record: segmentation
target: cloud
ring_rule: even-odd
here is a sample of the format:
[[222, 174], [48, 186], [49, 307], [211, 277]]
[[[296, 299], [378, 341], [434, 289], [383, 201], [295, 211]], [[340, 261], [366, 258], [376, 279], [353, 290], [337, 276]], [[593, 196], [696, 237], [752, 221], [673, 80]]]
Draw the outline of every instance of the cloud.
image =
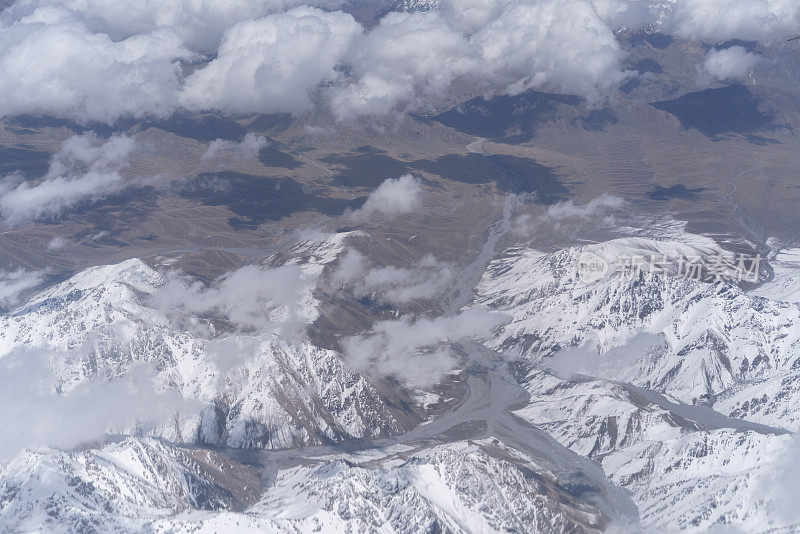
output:
[[30, 271], [23, 269], [18, 269], [13, 271], [6, 271], [0, 270], [0, 308], [7, 308], [16, 304], [19, 302], [19, 297], [26, 291], [35, 287], [43, 282], [45, 273], [40, 271]]
[[[62, 385], [51, 372], [51, 356], [42, 351], [26, 350], [9, 353], [0, 360], [0, 403], [4, 407], [0, 414], [0, 425], [4, 429], [0, 441], [0, 461], [7, 460], [21, 449], [44, 446], [60, 448], [70, 448], [103, 436], [107, 433], [126, 432], [165, 420], [183, 404], [177, 393], [159, 393], [154, 390], [152, 374], [146, 368], [136, 367], [123, 377], [110, 381], [89, 381], [81, 383], [69, 391], [63, 391]], [[53, 359], [68, 358], [68, 355], [52, 355]]]
[[504, 8], [511, 3], [507, 0], [443, 0], [441, 3], [441, 11], [446, 14], [447, 18], [454, 27], [466, 35], [473, 34], [490, 23], [493, 19], [497, 18]]
[[300, 5], [313, 5], [332, 9], [340, 6], [344, 2], [333, 0], [139, 0], [133, 2], [127, 0], [23, 0], [18, 2], [3, 15], [2, 19], [11, 20], [29, 15], [39, 7], [62, 7], [88, 26], [92, 32], [108, 34], [114, 41], [120, 41], [135, 35], [147, 34], [161, 28], [168, 28], [176, 33], [190, 49], [201, 52], [214, 52], [224, 32], [236, 23], [278, 12]]
[[409, 174], [396, 179], [387, 179], [374, 191], [370, 194], [362, 207], [348, 214], [349, 217], [356, 221], [365, 221], [377, 217], [393, 218], [420, 210], [422, 187], [421, 180]]
[[331, 284], [337, 289], [347, 290], [357, 297], [369, 297], [383, 303], [402, 304], [421, 299], [432, 299], [442, 294], [455, 278], [451, 265], [438, 261], [433, 255], [428, 255], [408, 268], [401, 268], [393, 266], [379, 267], [373, 265], [368, 259], [355, 249], [349, 249], [340, 259], [337, 269], [332, 273]]
[[66, 140], [54, 158], [47, 173], [42, 180], [32, 185], [31, 181], [23, 181], [20, 175], [7, 176], [0, 184], [0, 214], [7, 224], [16, 225], [32, 220], [58, 217], [66, 210], [82, 202], [96, 202], [111, 194], [121, 191], [126, 185], [119, 171], [128, 166], [128, 159], [135, 147], [134, 139], [123, 135], [115, 136], [104, 142], [91, 133], [80, 136], [74, 136]]
[[[627, 75], [621, 68], [626, 56], [610, 27], [648, 25], [683, 38], [714, 40], [740, 39], [777, 40], [800, 28], [800, 6], [793, 0], [676, 0], [673, 4], [628, 0], [442, 0], [441, 9], [414, 13], [388, 13], [373, 28], [365, 29], [348, 13], [326, 10], [347, 5], [341, 0], [323, 0], [301, 6], [301, 0], [144, 0], [21, 0], [0, 15], [0, 68], [5, 74], [0, 81], [0, 115], [43, 113], [86, 121], [112, 122], [121, 117], [167, 116], [179, 109], [233, 113], [304, 113], [327, 104], [338, 119], [384, 115], [449, 103], [455, 88], [468, 87], [474, 92], [516, 94], [531, 89], [577, 94], [595, 104], [610, 96]], [[181, 68], [191, 60], [193, 68]]]
[[336, 69], [353, 39], [362, 31], [361, 27], [350, 15], [339, 12], [328, 13], [311, 7], [300, 7], [287, 12], [237, 24], [226, 33], [215, 60], [188, 78], [182, 96], [183, 103], [190, 109], [219, 109], [236, 113], [250, 113], [301, 112], [312, 108], [314, 93], [322, 82], [331, 82], [341, 77]]
[[698, 65], [697, 69], [698, 73], [697, 82], [699, 86], [706, 87], [715, 81], [724, 81], [741, 77], [751, 73], [755, 65], [762, 59], [760, 55], [748, 52], [742, 46], [734, 46], [723, 50], [712, 50], [708, 52], [702, 64]]
[[166, 284], [151, 296], [153, 304], [164, 313], [178, 319], [183, 315], [214, 315], [224, 319], [240, 330], [254, 331], [261, 333], [278, 328], [290, 329], [314, 319], [308, 307], [313, 307], [310, 292], [314, 286], [314, 280], [304, 274], [299, 266], [285, 266], [274, 269], [266, 269], [252, 264], [227, 274], [207, 286], [198, 281], [193, 282], [175, 273], [170, 273]]
[[68, 241], [63, 238], [59, 237], [55, 237], [48, 242], [47, 246], [47, 250], [55, 251], [64, 249], [68, 245]]
[[607, 95], [625, 76], [619, 68], [624, 55], [613, 33], [587, 0], [510, 0], [495, 2], [469, 0], [445, 2], [441, 10], [422, 13], [390, 13], [373, 30], [355, 41], [346, 62], [352, 70], [351, 82], [329, 90], [333, 112], [341, 119], [362, 115], [382, 115], [400, 107], [417, 107], [432, 104], [445, 96], [454, 82], [463, 79], [472, 87], [480, 90], [519, 93], [532, 88], [575, 93], [596, 101]]
[[233, 335], [210, 340], [203, 349], [204, 356], [214, 363], [217, 372], [215, 376], [216, 388], [220, 393], [224, 387], [226, 377], [248, 359], [259, 354], [260, 349], [264, 342], [264, 338], [260, 336]]
[[[121, 117], [167, 116], [181, 107], [193, 111], [217, 110], [229, 113], [304, 113], [318, 104], [329, 104], [337, 118], [378, 115], [435, 104], [448, 95], [454, 84], [465, 83], [479, 91], [519, 92], [531, 88], [571, 92], [596, 100], [607, 94], [624, 76], [619, 67], [624, 55], [608, 27], [587, 0], [524, 0], [448, 2], [441, 10], [422, 13], [389, 13], [367, 32], [351, 15], [300, 5], [298, 0], [145, 0], [134, 3], [122, 0], [21, 0], [0, 15], [0, 66], [6, 74], [0, 82], [0, 114], [45, 113], [86, 121], [112, 122]], [[340, 6], [341, 0], [312, 2], [325, 9]], [[185, 78], [181, 65], [193, 60], [197, 67]], [[213, 58], [208, 64], [198, 51]]]
[[353, 69], [355, 82], [331, 91], [332, 106], [335, 113], [341, 119], [362, 115], [385, 115], [394, 110], [398, 103], [412, 103], [417, 106], [426, 100], [434, 99], [445, 93], [456, 78], [479, 71], [482, 66], [477, 51], [461, 33], [451, 28], [437, 12], [391, 13], [385, 16], [374, 29], [354, 42], [352, 54], [347, 59]]
[[618, 209], [624, 206], [625, 202], [624, 199], [605, 193], [600, 196], [593, 199], [585, 204], [581, 205], [576, 204], [571, 200], [557, 203], [549, 207], [543, 217], [548, 220], [555, 221], [561, 221], [572, 218], [587, 219], [597, 216], [607, 210]]
[[211, 142], [201, 159], [205, 161], [216, 159], [220, 152], [230, 152], [237, 157], [243, 159], [253, 159], [257, 157], [260, 150], [269, 145], [269, 140], [265, 137], [253, 133], [249, 133], [239, 142], [217, 139]]
[[800, 510], [798, 510], [796, 497], [800, 488], [800, 434], [795, 433], [787, 443], [777, 459], [775, 471], [761, 481], [760, 488], [768, 499], [773, 508], [773, 512], [778, 520], [787, 524], [800, 522]]
[[611, 380], [621, 380], [624, 376], [632, 374], [638, 361], [663, 344], [662, 340], [658, 335], [646, 333], [639, 333], [621, 346], [612, 348], [604, 353], [588, 344], [581, 347], [564, 349], [544, 361], [544, 365], [562, 379], [569, 379], [575, 375], [579, 374], [603, 378]]
[[457, 362], [451, 345], [464, 340], [475, 339], [489, 335], [493, 329], [508, 321], [507, 316], [476, 307], [454, 316], [431, 318], [403, 318], [393, 321], [378, 322], [371, 332], [364, 335], [347, 338], [343, 341], [344, 354], [355, 369], [373, 376], [392, 376], [412, 387], [427, 387], [439, 383], [445, 374], [455, 369]]
[[794, 0], [678, 0], [664, 22], [665, 31], [686, 39], [702, 39], [716, 41], [735, 39], [754, 40], [772, 42], [783, 39], [789, 34], [795, 33], [800, 25], [800, 4]]
[[794, 34], [800, 26], [800, 4], [793, 0], [670, 0], [666, 2], [653, 2], [646, 0], [591, 0], [600, 17], [615, 28], [624, 26], [633, 28], [649, 26], [684, 39], [706, 40], [718, 42], [734, 39], [739, 39], [771, 42], [783, 40], [787, 35]]
[[499, 15], [469, 38], [482, 49], [483, 73], [492, 80], [505, 83], [509, 92], [520, 92], [531, 88], [573, 93], [584, 96], [593, 101], [599, 100], [625, 78], [619, 67], [624, 55], [612, 31], [600, 18], [592, 5], [584, 0], [507, 1]]
[[549, 206], [545, 213], [537, 217], [531, 214], [525, 213], [515, 219], [512, 228], [513, 233], [522, 237], [531, 237], [546, 226], [546, 231], [551, 231], [555, 228], [561, 228], [562, 224], [584, 224], [588, 222], [594, 224], [613, 225], [615, 221], [612, 211], [621, 209], [625, 204], [624, 199], [605, 193], [584, 204], [577, 204], [571, 200], [557, 203]]
[[656, 22], [658, 14], [653, 4], [639, 0], [592, 0], [592, 4], [600, 17], [614, 28], [626, 27], [635, 28], [645, 25], [651, 24]]
[[177, 94], [180, 84], [180, 70], [175, 60], [189, 56], [179, 37], [171, 30], [163, 29], [117, 41], [104, 34], [92, 33], [63, 8], [49, 7], [37, 9], [30, 16], [0, 29], [0, 91], [0, 115], [49, 114], [70, 118], [83, 122], [92, 120], [110, 122], [122, 116], [169, 115], [177, 106]]

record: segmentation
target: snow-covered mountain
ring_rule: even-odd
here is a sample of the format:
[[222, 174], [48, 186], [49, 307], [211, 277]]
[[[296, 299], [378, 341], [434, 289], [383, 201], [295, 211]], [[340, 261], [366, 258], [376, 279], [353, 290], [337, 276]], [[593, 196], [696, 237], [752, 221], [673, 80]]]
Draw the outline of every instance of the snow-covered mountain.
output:
[[[602, 530], [615, 521], [635, 522], [636, 511], [625, 494], [608, 482], [600, 469], [531, 427], [518, 427], [505, 408], [525, 392], [502, 374], [485, 375], [453, 389], [470, 391], [456, 413], [393, 438], [421, 423], [413, 418], [416, 409], [397, 390], [378, 385], [348, 368], [341, 354], [315, 345], [292, 327], [259, 334], [238, 330], [221, 306], [208, 313], [193, 313], [218, 295], [193, 284], [173, 286], [176, 277], [137, 259], [120, 264], [92, 268], [38, 293], [28, 303], [0, 319], [0, 361], [12, 368], [25, 359], [44, 353], [46, 365], [35, 370], [52, 376], [42, 382], [35, 376], [32, 398], [16, 398], [27, 412], [10, 414], [3, 426], [21, 431], [20, 445], [24, 447], [0, 472], [2, 523], [18, 530], [37, 523], [53, 530], [141, 531], [215, 531], [247, 527], [266, 531], [369, 530], [385, 524], [398, 531], [524, 528], [529, 531]], [[300, 317], [309, 322], [317, 316], [314, 288], [324, 268], [343, 251], [341, 235], [328, 242], [298, 246], [265, 262], [273, 268], [297, 265], [303, 273]], [[136, 379], [143, 365], [153, 370], [154, 390], [146, 406], [127, 419], [97, 408], [98, 402], [115, 409], [138, 399], [105, 391], [59, 412], [58, 403], [82, 397], [93, 383], [141, 393]], [[26, 434], [17, 421], [36, 417], [41, 412], [72, 415], [72, 441], [50, 440], [64, 429], [50, 420], [50, 432]], [[161, 293], [177, 287], [189, 301], [164, 308]], [[84, 418], [111, 416], [108, 425], [83, 434]], [[104, 445], [110, 432], [135, 437]], [[265, 309], [277, 317], [298, 315], [270, 305]], [[234, 304], [247, 308], [246, 295]]]
[[[141, 364], [152, 370], [153, 405], [169, 408], [143, 418], [140, 411], [73, 441], [48, 443], [40, 434], [20, 432], [22, 448], [0, 471], [0, 519], [14, 531], [41, 524], [52, 530], [191, 532], [242, 530], [267, 531], [503, 531], [559, 532], [637, 529], [636, 507], [644, 529], [705, 531], [718, 526], [758, 531], [800, 523], [785, 508], [785, 472], [791, 472], [798, 418], [796, 411], [800, 306], [792, 296], [795, 253], [786, 250], [770, 256], [772, 277], [753, 290], [732, 283], [692, 280], [672, 272], [623, 276], [621, 259], [632, 255], [676, 257], [728, 255], [710, 239], [673, 231], [660, 239], [640, 236], [547, 252], [524, 248], [508, 249], [491, 261], [478, 286], [473, 304], [499, 309], [511, 318], [483, 344], [463, 344], [465, 372], [450, 375], [451, 412], [432, 414], [413, 404], [413, 396], [351, 370], [341, 353], [316, 346], [290, 318], [305, 326], [319, 316], [315, 290], [326, 266], [343, 253], [346, 235], [299, 245], [265, 262], [265, 272], [293, 265], [303, 276], [282, 281], [299, 290], [300, 309], [292, 311], [279, 302], [268, 305], [270, 328], [258, 333], [240, 327], [223, 305], [201, 313], [202, 306], [162, 298], [167, 288], [191, 299], [216, 295], [139, 260], [92, 268], [44, 290], [0, 320], [0, 362], [8, 365], [39, 353], [48, 354], [46, 404], [80, 397], [91, 384], [135, 385]], [[608, 262], [606, 275], [587, 281], [578, 268], [587, 256]], [[33, 419], [43, 399], [36, 397], [26, 408]], [[110, 405], [116, 409], [122, 401], [104, 392]], [[91, 415], [95, 406], [78, 405]]]
[[136, 532], [152, 521], [190, 510], [242, 510], [258, 500], [262, 482], [255, 471], [230, 460], [220, 454], [203, 450], [179, 449], [155, 440], [130, 438], [101, 448], [72, 452], [61, 452], [50, 450], [24, 451], [2, 470], [0, 485], [0, 519], [5, 531], [98, 532]]
[[409, 12], [422, 12], [436, 10], [440, 7], [440, 0], [397, 0], [392, 7], [392, 11]]
[[270, 480], [260, 480], [255, 471], [217, 453], [175, 447], [150, 439], [130, 439], [95, 450], [66, 453], [24, 452], [3, 470], [0, 485], [0, 512], [4, 525], [15, 530], [44, 527], [51, 531], [186, 532], [258, 531], [263, 532], [369, 532], [381, 527], [397, 532], [444, 531], [497, 531], [511, 528], [526, 532], [599, 531], [609, 524], [600, 511], [576, 501], [573, 490], [563, 486], [530, 458], [490, 440], [454, 443], [420, 450], [402, 447], [347, 456], [283, 469]]
[[[620, 269], [619, 258], [656, 255], [674, 258], [728, 254], [709, 240], [688, 234], [661, 239], [628, 238], [552, 252], [520, 248], [507, 251], [490, 264], [479, 287], [477, 301], [513, 316], [487, 344], [517, 357], [516, 376], [531, 395], [531, 401], [515, 413], [547, 431], [566, 446], [601, 463], [611, 480], [632, 491], [645, 528], [704, 531], [718, 525], [754, 531], [796, 523], [800, 518], [778, 514], [784, 499], [778, 480], [794, 461], [786, 457], [794, 446], [789, 431], [798, 431], [797, 379], [800, 308], [786, 289], [797, 272], [792, 270], [793, 252], [778, 253], [774, 278], [750, 292], [733, 283], [697, 281], [671, 273], [641, 274], [628, 278]], [[605, 276], [589, 283], [582, 281], [578, 262], [588, 254], [605, 259], [610, 266]], [[644, 344], [639, 341], [644, 331], [650, 336]]]
[[[141, 363], [154, 370], [157, 393], [174, 392], [181, 398], [173, 416], [152, 421], [134, 421], [138, 426], [152, 424], [151, 433], [167, 439], [233, 447], [283, 448], [360, 437], [375, 437], [400, 432], [408, 415], [387, 403], [372, 384], [345, 365], [339, 352], [318, 348], [302, 335], [285, 335], [279, 332], [256, 334], [235, 333], [215, 335], [216, 326], [202, 317], [182, 316], [177, 320], [154, 304], [152, 299], [165, 284], [166, 276], [139, 260], [130, 260], [120, 264], [91, 268], [38, 294], [12, 314], [0, 318], [0, 359], [21, 350], [47, 352], [55, 388], [66, 393], [93, 381], [114, 380], [123, 384]], [[341, 248], [341, 235], [332, 243], [315, 244], [289, 261], [302, 261], [302, 269], [309, 274], [303, 313], [309, 321], [317, 315], [311, 292], [324, 264], [334, 259]], [[127, 434], [136, 429], [125, 425], [108, 430]]]
[[614, 482], [632, 491], [645, 527], [673, 530], [684, 529], [704, 531], [716, 525], [735, 525], [755, 532], [769, 525], [782, 525], [775, 517], [779, 494], [765, 494], [765, 487], [772, 487], [785, 466], [783, 455], [792, 447], [793, 439], [785, 430], [727, 417], [707, 407], [686, 405], [653, 392], [627, 384], [599, 379], [562, 380], [544, 371], [534, 370], [523, 380], [531, 394], [530, 404], [515, 413], [528, 421], [534, 422], [568, 447], [601, 463], [605, 471]]
[[[725, 254], [712, 241], [689, 235], [682, 241], [627, 238], [549, 253], [526, 249], [511, 249], [491, 264], [479, 286], [477, 302], [505, 312], [514, 318], [487, 343], [500, 350], [514, 353], [525, 359], [539, 360], [559, 350], [588, 342], [599, 344], [602, 353], [615, 346], [622, 346], [643, 331], [660, 336], [663, 346], [631, 359], [626, 369], [614, 369], [615, 375], [639, 386], [669, 394], [690, 404], [699, 403], [717, 407], [725, 414], [797, 430], [797, 419], [790, 396], [800, 351], [800, 305], [765, 297], [771, 285], [781, 281], [772, 281], [751, 294], [732, 283], [708, 283], [670, 274], [647, 275], [645, 271], [630, 279], [614, 269], [616, 258], [661, 256], [672, 258]], [[606, 259], [613, 265], [606, 277], [592, 284], [582, 284], [576, 271], [582, 254], [590, 253]], [[759, 401], [769, 387], [773, 388], [769, 407]]]

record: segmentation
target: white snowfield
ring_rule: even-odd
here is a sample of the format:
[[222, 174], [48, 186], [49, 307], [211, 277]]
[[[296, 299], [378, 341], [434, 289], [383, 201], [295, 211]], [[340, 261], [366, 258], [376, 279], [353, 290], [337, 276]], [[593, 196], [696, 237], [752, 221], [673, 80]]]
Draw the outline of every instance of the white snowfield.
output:
[[[702, 283], [675, 276], [654, 276], [628, 280], [616, 273], [588, 286], [579, 281], [575, 267], [581, 254], [588, 251], [609, 259], [627, 254], [706, 255], [714, 252], [712, 245], [689, 235], [662, 241], [629, 238], [547, 254], [527, 249], [511, 249], [491, 263], [480, 284], [476, 301], [509, 314], [514, 318], [485, 343], [492, 348], [516, 354], [517, 377], [531, 394], [531, 403], [515, 412], [577, 452], [596, 459], [614, 482], [632, 491], [645, 528], [704, 532], [713, 527], [738, 528], [751, 533], [799, 523], [800, 516], [792, 510], [792, 482], [784, 475], [797, 461], [793, 436], [800, 426], [798, 399], [800, 380], [800, 305], [785, 298], [770, 298], [789, 294], [790, 280], [800, 274], [790, 266], [793, 250], [783, 254], [774, 279], [749, 293], [734, 285]], [[588, 343], [597, 347], [572, 349], [573, 363], [567, 374], [547, 370], [565, 364], [558, 351]], [[652, 346], [643, 348], [635, 342], [642, 333], [652, 334]]]
[[[152, 422], [138, 420], [108, 430], [121, 434], [130, 434], [143, 425], [153, 425], [152, 432], [168, 440], [198, 442], [229, 447], [286, 448], [356, 437], [374, 437], [400, 431], [399, 424], [373, 387], [344, 364], [340, 354], [314, 346], [304, 337], [275, 333], [214, 336], [215, 326], [205, 319], [189, 316], [177, 320], [153, 305], [151, 297], [163, 286], [166, 278], [139, 260], [130, 260], [118, 265], [91, 268], [42, 292], [11, 314], [0, 317], [0, 359], [20, 350], [48, 353], [58, 390], [68, 392], [88, 381], [127, 378], [143, 364], [155, 372], [156, 394], [178, 392], [180, 399], [169, 416]], [[318, 244], [305, 253], [304, 270], [318, 277], [323, 264], [334, 260], [343, 240], [337, 236], [332, 243]], [[316, 304], [311, 295], [315, 280], [306, 289], [304, 314], [309, 321], [316, 317]]]
[[320, 462], [281, 470], [272, 481], [264, 482], [253, 471], [214, 452], [176, 448], [153, 439], [130, 439], [95, 450], [75, 452], [24, 452], [3, 471], [1, 520], [19, 530], [77, 531], [82, 529], [110, 532], [360, 532], [378, 531], [419, 532], [444, 528], [451, 531], [496, 532], [510, 528], [535, 532], [599, 531], [608, 525], [596, 509], [575, 503], [572, 492], [525, 455], [492, 441], [456, 442], [419, 451], [406, 448]]
[[[631, 253], [681, 255], [722, 253], [713, 242], [693, 235], [671, 233], [667, 239], [629, 238], [549, 253], [517, 248], [500, 253], [487, 267], [472, 303], [501, 310], [512, 318], [481, 343], [463, 343], [465, 374], [461, 401], [416, 429], [409, 428], [407, 413], [371, 380], [350, 369], [340, 353], [315, 346], [307, 336], [279, 329], [258, 335], [229, 329], [214, 316], [160, 308], [154, 298], [170, 278], [139, 260], [90, 269], [42, 291], [0, 321], [0, 363], [9, 372], [23, 356], [46, 355], [53, 378], [25, 409], [31, 418], [83, 393], [94, 382], [134, 383], [145, 366], [156, 385], [150, 397], [169, 410], [149, 420], [133, 412], [133, 418], [113, 420], [95, 443], [50, 440], [51, 433], [28, 431], [7, 414], [0, 421], [19, 433], [20, 451], [4, 457], [0, 478], [0, 524], [12, 531], [187, 532], [478, 532], [707, 531], [713, 528], [760, 532], [800, 525], [793, 501], [799, 447], [791, 434], [800, 427], [800, 327], [800, 305], [791, 297], [794, 253], [777, 254], [774, 279], [755, 290], [659, 275], [628, 280], [614, 273], [592, 284], [581, 283], [574, 266], [586, 250], [608, 259]], [[324, 267], [343, 252], [345, 237], [340, 235], [329, 241], [295, 248], [288, 261], [308, 275], [301, 316], [308, 323], [317, 317], [314, 290]], [[416, 392], [431, 407], [431, 392]], [[77, 404], [93, 415], [96, 406]], [[73, 426], [87, 424], [77, 415]]]

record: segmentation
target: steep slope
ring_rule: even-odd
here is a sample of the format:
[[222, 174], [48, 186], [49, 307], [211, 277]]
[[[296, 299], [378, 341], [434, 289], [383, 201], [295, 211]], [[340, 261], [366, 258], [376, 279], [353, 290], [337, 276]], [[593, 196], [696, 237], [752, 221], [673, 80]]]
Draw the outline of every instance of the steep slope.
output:
[[55, 532], [83, 532], [138, 531], [150, 520], [171, 515], [188, 510], [243, 509], [256, 501], [260, 492], [260, 480], [256, 473], [218, 454], [210, 451], [178, 449], [155, 440], [130, 438], [120, 443], [108, 445], [100, 449], [75, 452], [39, 451], [24, 451], [2, 470], [0, 477], [0, 522], [6, 530], [19, 531], [44, 529]]
[[[659, 335], [662, 345], [646, 353], [630, 355], [627, 362], [616, 362], [615, 376], [637, 385], [667, 393], [690, 404], [703, 403], [711, 405], [735, 394], [736, 400], [726, 400], [728, 408], [720, 410], [727, 415], [739, 408], [738, 417], [789, 428], [797, 428], [797, 417], [785, 393], [772, 399], [769, 410], [743, 410], [743, 397], [760, 390], [766, 381], [782, 392], [796, 374], [800, 333], [794, 325], [800, 320], [800, 307], [794, 303], [777, 301], [750, 294], [733, 283], [697, 281], [671, 272], [649, 275], [645, 270], [630, 278], [623, 275], [620, 258], [638, 257], [688, 258], [693, 256], [708, 257], [727, 254], [708, 240], [686, 234], [682, 241], [628, 238], [548, 253], [527, 249], [511, 249], [491, 264], [479, 286], [477, 302], [510, 314], [514, 319], [498, 331], [488, 345], [537, 361], [560, 350], [588, 342], [598, 344], [602, 353], [615, 346], [623, 346], [641, 331]], [[583, 253], [606, 259], [610, 271], [605, 277], [590, 284], [581, 283], [577, 271]]]
[[781, 459], [791, 442], [790, 436], [763, 435], [753, 432], [738, 433], [726, 429], [709, 432], [694, 432], [656, 441], [647, 441], [604, 457], [602, 464], [613, 480], [634, 492], [634, 499], [640, 510], [643, 525], [655, 529], [707, 532], [711, 528], [736, 529], [752, 532], [761, 532], [776, 527], [798, 526], [797, 520], [777, 515], [780, 508], [781, 490], [776, 488], [775, 483], [785, 466]]
[[632, 491], [641, 516], [643, 526], [655, 529], [705, 531], [714, 526], [732, 525], [754, 531], [787, 523], [774, 516], [778, 505], [775, 494], [765, 493], [785, 467], [783, 457], [794, 442], [785, 430], [725, 417], [707, 407], [682, 405], [656, 393], [626, 384], [591, 378], [564, 380], [543, 371], [534, 369], [522, 379], [531, 395], [530, 403], [515, 413], [545, 430], [571, 449], [596, 459], [615, 483]]
[[[167, 277], [137, 259], [120, 264], [89, 269], [36, 295], [27, 305], [0, 319], [0, 361], [20, 351], [39, 351], [47, 354], [56, 389], [66, 394], [89, 383], [109, 381], [126, 382], [143, 365], [155, 373], [154, 380], [157, 392], [177, 392], [182, 400], [173, 418], [152, 422], [151, 433], [173, 440], [239, 447], [278, 448], [337, 441], [350, 437], [373, 437], [399, 432], [408, 414], [389, 405], [370, 382], [345, 366], [339, 353], [316, 347], [300, 332], [289, 335], [282, 331], [260, 333], [233, 331], [217, 318], [160, 309], [154, 299], [167, 282]], [[284, 264], [296, 263], [307, 276], [299, 296], [303, 321], [311, 321], [317, 316], [312, 291], [325, 263], [333, 260], [342, 246], [342, 235], [332, 241], [308, 245], [294, 250]], [[135, 428], [113, 428], [115, 432], [130, 433]], [[274, 315], [281, 316], [282, 309], [275, 309]]]
[[[786, 260], [775, 279], [751, 294], [732, 283], [692, 280], [672, 272], [623, 276], [620, 259], [636, 255], [673, 258], [727, 254], [708, 240], [687, 234], [658, 239], [629, 238], [548, 253], [525, 249], [511, 249], [491, 264], [480, 284], [477, 301], [512, 315], [512, 323], [500, 328], [488, 344], [518, 356], [514, 374], [532, 396], [529, 403], [514, 413], [546, 431], [570, 449], [598, 460], [611, 480], [632, 491], [645, 528], [703, 532], [718, 525], [756, 531], [793, 524], [792, 518], [779, 517], [780, 492], [767, 491], [786, 467], [785, 457], [793, 442], [788, 430], [797, 430], [797, 324], [800, 308], [794, 303], [771, 298], [770, 284], [783, 284], [793, 276]], [[578, 263], [589, 253], [608, 261], [608, 272], [598, 280], [582, 281]], [[588, 341], [600, 349], [575, 348]], [[650, 334], [645, 343], [639, 341], [642, 331]]]
[[[277, 470], [260, 501], [246, 508], [235, 508], [251, 496], [252, 481], [245, 468], [230, 462], [217, 464], [234, 472], [224, 480], [207, 483], [208, 459], [219, 460], [211, 453], [178, 449], [151, 441], [130, 440], [95, 451], [53, 455], [48, 462], [41, 453], [25, 453], [6, 471], [4, 486], [7, 524], [23, 525], [32, 518], [27, 511], [45, 505], [34, 496], [41, 490], [40, 481], [47, 471], [56, 489], [49, 498], [46, 508], [54, 513], [46, 524], [59, 531], [59, 519], [101, 530], [175, 532], [259, 531], [264, 532], [366, 532], [384, 528], [396, 532], [442, 531], [447, 532], [492, 532], [514, 530], [530, 532], [598, 532], [609, 525], [601, 512], [576, 500], [575, 490], [563, 486], [534, 461], [519, 452], [489, 440], [461, 442], [421, 449], [401, 448], [340, 457]], [[220, 505], [216, 512], [205, 511], [212, 504]]]

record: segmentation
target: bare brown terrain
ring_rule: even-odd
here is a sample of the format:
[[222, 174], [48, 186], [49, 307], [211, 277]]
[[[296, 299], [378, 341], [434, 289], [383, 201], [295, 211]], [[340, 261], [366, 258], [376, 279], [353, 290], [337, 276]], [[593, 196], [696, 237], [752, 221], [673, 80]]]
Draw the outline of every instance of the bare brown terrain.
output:
[[[577, 98], [533, 92], [490, 100], [479, 97], [440, 108], [435, 114], [392, 119], [369, 125], [336, 122], [321, 111], [307, 116], [254, 116], [231, 119], [210, 115], [182, 116], [166, 121], [130, 121], [99, 132], [119, 131], [136, 136], [140, 147], [125, 174], [134, 184], [121, 193], [65, 212], [58, 218], [2, 228], [0, 235], [0, 265], [48, 270], [55, 278], [94, 264], [105, 264], [139, 256], [157, 260], [181, 255], [184, 268], [201, 277], [213, 277], [296, 239], [299, 229], [366, 228], [385, 263], [406, 264], [431, 251], [445, 261], [468, 262], [483, 232], [499, 215], [503, 196], [524, 193], [523, 213], [539, 216], [549, 205], [569, 199], [580, 205], [606, 193], [626, 199], [626, 212], [647, 216], [669, 215], [687, 223], [690, 231], [706, 234], [731, 247], [765, 248], [768, 236], [793, 244], [800, 238], [800, 181], [797, 177], [800, 117], [791, 66], [799, 60], [800, 51], [786, 46], [760, 51], [777, 59], [757, 67], [752, 84], [695, 90], [691, 65], [705, 51], [696, 44], [633, 34], [621, 36], [630, 50], [630, 68], [646, 73], [598, 109]], [[44, 173], [51, 156], [65, 139], [86, 129], [82, 125], [43, 117], [22, 117], [0, 123], [0, 163], [4, 172], [20, 171], [32, 182]], [[342, 214], [357, 207], [383, 180], [411, 172], [425, 181], [424, 211], [389, 224], [353, 223]], [[252, 160], [223, 152], [211, 161], [202, 157], [213, 139], [239, 140], [247, 131], [268, 137], [271, 143]], [[546, 245], [562, 240], [599, 238], [605, 231], [602, 224], [589, 224], [571, 231], [526, 236]], [[64, 239], [63, 248], [48, 247], [54, 238]]]

